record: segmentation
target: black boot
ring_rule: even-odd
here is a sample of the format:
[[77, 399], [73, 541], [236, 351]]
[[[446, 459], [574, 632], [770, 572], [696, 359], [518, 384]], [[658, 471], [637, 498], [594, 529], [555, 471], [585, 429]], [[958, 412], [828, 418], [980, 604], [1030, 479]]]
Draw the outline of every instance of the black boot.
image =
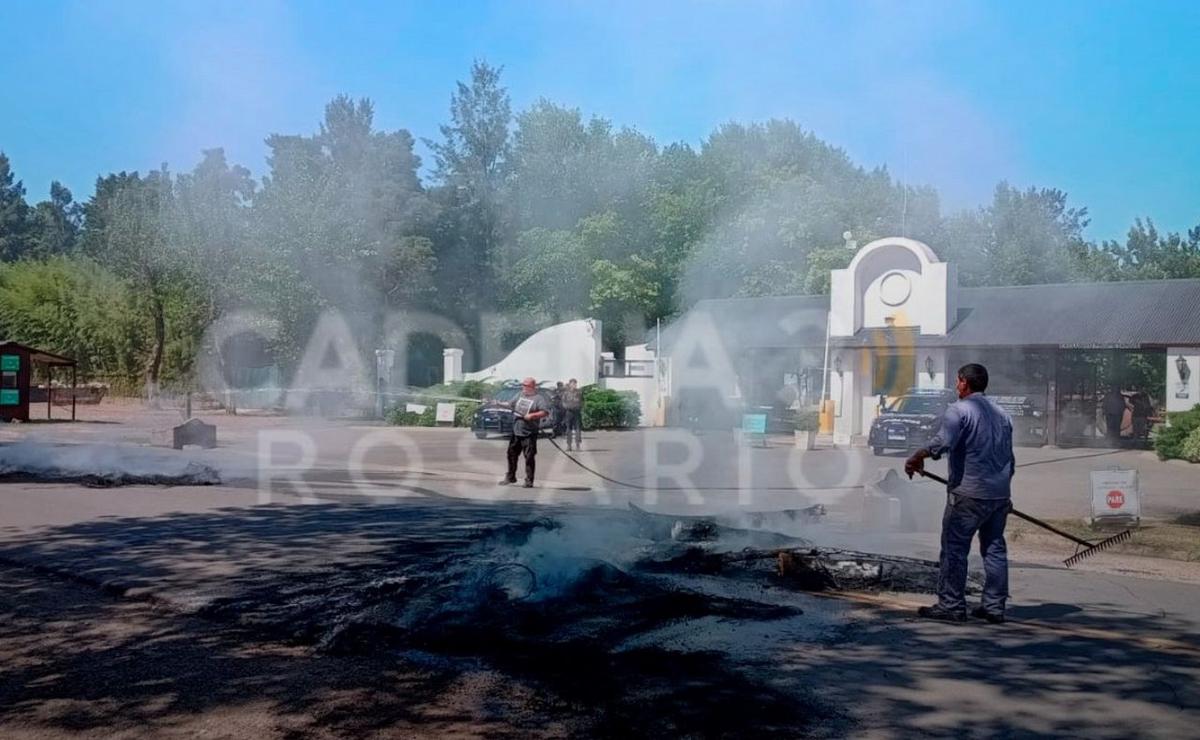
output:
[[967, 618], [965, 611], [953, 611], [945, 609], [940, 606], [936, 605], [919, 607], [917, 611], [918, 615], [923, 618], [932, 620], [952, 622], [965, 622]]
[[987, 610], [981, 605], [971, 612], [971, 616], [976, 618], [983, 619], [992, 624], [1001, 624], [1005, 622], [1005, 618], [1003, 613], [994, 613]]

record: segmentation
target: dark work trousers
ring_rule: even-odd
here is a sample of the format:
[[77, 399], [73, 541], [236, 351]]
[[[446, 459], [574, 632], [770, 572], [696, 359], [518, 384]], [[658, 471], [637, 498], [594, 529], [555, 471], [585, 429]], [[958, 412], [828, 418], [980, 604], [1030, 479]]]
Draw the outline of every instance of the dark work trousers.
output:
[[581, 445], [581, 409], [577, 408], [565, 408], [566, 422], [566, 438], [568, 447], [571, 447], [573, 437], [576, 446]]
[[515, 483], [518, 459], [523, 453], [525, 460], [525, 482], [530, 483], [534, 482], [535, 468], [535, 459], [537, 452], [537, 435], [533, 434], [526, 436], [518, 436], [510, 435], [507, 451], [507, 461], [508, 465], [506, 479]]
[[1108, 438], [1114, 442], [1119, 443], [1121, 438], [1121, 427], [1123, 419], [1123, 414], [1106, 414], [1106, 429]]
[[961, 612], [966, 610], [965, 591], [968, 569], [968, 555], [973, 537], [978, 533], [981, 553], [984, 562], [985, 578], [982, 605], [989, 613], [1003, 615], [1008, 594], [1008, 564], [1004, 533], [1010, 499], [978, 499], [949, 493], [943, 517], [939, 576], [937, 585], [939, 606], [947, 611]]

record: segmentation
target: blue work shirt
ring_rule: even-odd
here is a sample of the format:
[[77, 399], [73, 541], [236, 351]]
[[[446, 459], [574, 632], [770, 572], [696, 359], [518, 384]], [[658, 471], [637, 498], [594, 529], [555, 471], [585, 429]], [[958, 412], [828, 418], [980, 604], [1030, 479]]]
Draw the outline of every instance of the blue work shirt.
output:
[[939, 430], [925, 449], [933, 459], [938, 460], [944, 453], [949, 453], [948, 491], [963, 496], [980, 499], [1008, 499], [1011, 495], [1011, 479], [1015, 471], [1011, 419], [1005, 411], [981, 393], [973, 393], [948, 406], [941, 419]]

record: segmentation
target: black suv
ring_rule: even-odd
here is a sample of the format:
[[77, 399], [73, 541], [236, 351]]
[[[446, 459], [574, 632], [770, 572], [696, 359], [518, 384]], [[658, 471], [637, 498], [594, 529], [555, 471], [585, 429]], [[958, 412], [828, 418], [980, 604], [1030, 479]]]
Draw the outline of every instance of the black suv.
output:
[[912, 450], [927, 444], [937, 430], [937, 425], [947, 406], [957, 398], [955, 391], [944, 389], [911, 390], [882, 411], [872, 424], [869, 433], [868, 442], [875, 455], [882, 455], [886, 449]]
[[[491, 433], [506, 436], [511, 434], [513, 422], [513, 411], [504, 404], [510, 403], [522, 393], [520, 384], [507, 384], [488, 399], [485, 399], [474, 415], [471, 428], [477, 438], [484, 439]], [[551, 401], [551, 389], [539, 388], [538, 392], [552, 409], [550, 415], [541, 419], [539, 426], [539, 436], [553, 436], [558, 421], [556, 417], [558, 413]]]

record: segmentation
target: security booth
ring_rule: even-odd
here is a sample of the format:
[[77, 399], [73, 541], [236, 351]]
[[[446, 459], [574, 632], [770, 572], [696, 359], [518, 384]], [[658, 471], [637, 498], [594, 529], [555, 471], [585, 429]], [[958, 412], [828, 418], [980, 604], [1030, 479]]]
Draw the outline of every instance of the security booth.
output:
[[[1153, 429], [1169, 412], [1189, 410], [1200, 403], [1200, 323], [1194, 319], [1200, 300], [1200, 279], [976, 287], [959, 286], [955, 266], [938, 258], [929, 246], [908, 238], [890, 237], [871, 242], [857, 251], [846, 268], [830, 271], [830, 294], [701, 300], [664, 330], [654, 346], [670, 376], [667, 383], [681, 400], [690, 380], [698, 389], [736, 387], [749, 404], [768, 404], [781, 395], [811, 409], [823, 398], [835, 445], [867, 444], [873, 425], [901, 397], [953, 390], [956, 368], [973, 361], [985, 365], [990, 373], [989, 395], [1011, 415], [1017, 444], [1074, 446], [1149, 447]], [[811, 377], [806, 394], [801, 392], [801, 378]]]
[[33, 387], [34, 366], [40, 366], [45, 379], [46, 419], [51, 418], [54, 392], [53, 384], [55, 368], [69, 367], [71, 372], [71, 421], [76, 419], [75, 397], [76, 375], [76, 362], [72, 359], [10, 341], [1, 341], [0, 346], [0, 420], [8, 422], [16, 420], [26, 422], [30, 420], [32, 404], [40, 399], [42, 389]]

